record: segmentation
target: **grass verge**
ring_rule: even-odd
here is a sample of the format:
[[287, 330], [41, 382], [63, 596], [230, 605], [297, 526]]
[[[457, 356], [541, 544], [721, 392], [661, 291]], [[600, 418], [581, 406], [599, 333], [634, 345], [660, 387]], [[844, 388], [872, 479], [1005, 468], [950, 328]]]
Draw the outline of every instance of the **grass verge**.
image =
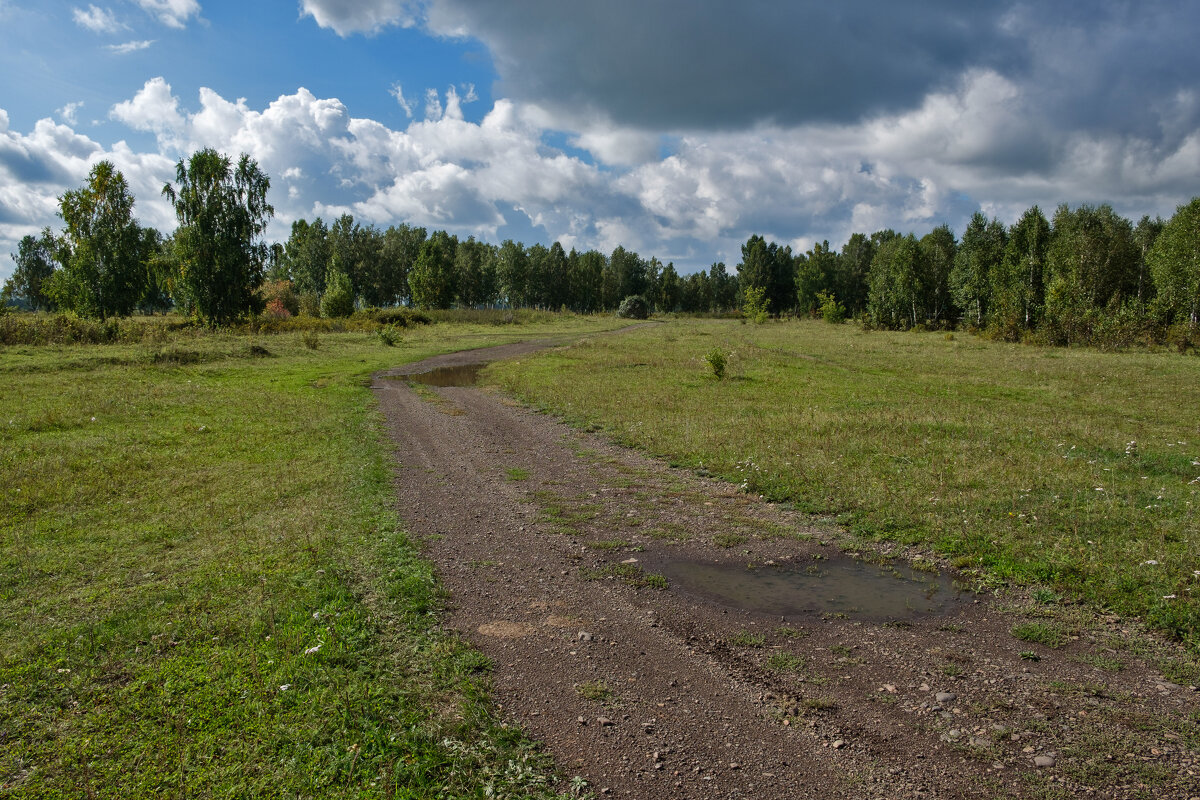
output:
[[372, 371], [441, 352], [557, 333], [581, 333], [615, 325], [614, 321], [569, 318], [516, 331], [488, 325], [437, 324], [416, 329], [397, 347], [385, 347], [372, 332], [323, 332], [315, 350], [296, 331], [267, 337], [187, 332], [181, 339], [119, 345], [16, 347], [0, 350], [0, 692], [0, 791], [12, 797], [553, 797], [551, 765], [520, 733], [500, 725], [488, 713], [486, 660], [438, 628], [439, 591], [430, 568], [404, 533], [393, 505], [391, 460], [366, 385]]

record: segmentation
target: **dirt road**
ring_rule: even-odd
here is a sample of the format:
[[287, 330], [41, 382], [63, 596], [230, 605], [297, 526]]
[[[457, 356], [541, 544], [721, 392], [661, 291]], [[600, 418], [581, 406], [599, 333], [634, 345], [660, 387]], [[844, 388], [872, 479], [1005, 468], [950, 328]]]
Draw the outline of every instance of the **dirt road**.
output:
[[[398, 506], [410, 531], [422, 541], [452, 599], [445, 620], [494, 661], [495, 697], [503, 715], [546, 744], [567, 776], [581, 775], [599, 797], [678, 798], [1200, 797], [1196, 732], [1200, 693], [1169, 681], [1148, 660], [1172, 652], [1128, 622], [1058, 605], [1051, 609], [1021, 596], [957, 595], [946, 581], [936, 592], [929, 554], [911, 571], [913, 552], [863, 551], [870, 564], [853, 573], [840, 557], [850, 540], [842, 532], [742, 493], [734, 486], [668, 467], [520, 406], [495, 392], [467, 386], [415, 386], [400, 375], [523, 355], [549, 343], [540, 342], [453, 354], [376, 376], [375, 389], [396, 445]], [[886, 614], [868, 607], [881, 590], [859, 579], [925, 587], [930, 602], [903, 600]], [[1016, 624], [1035, 624], [1048, 614], [1070, 633], [1059, 648], [1023, 641], [1009, 633]], [[844, 584], [844, 597], [792, 600], [791, 589], [812, 577]], [[746, 584], [735, 598], [726, 582]]]

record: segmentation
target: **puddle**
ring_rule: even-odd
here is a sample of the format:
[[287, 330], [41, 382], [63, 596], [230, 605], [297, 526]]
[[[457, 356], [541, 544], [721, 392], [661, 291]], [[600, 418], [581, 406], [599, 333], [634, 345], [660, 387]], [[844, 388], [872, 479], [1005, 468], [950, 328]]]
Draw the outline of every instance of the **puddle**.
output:
[[892, 620], [948, 612], [965, 600], [947, 576], [914, 570], [907, 565], [880, 566], [840, 557], [801, 565], [765, 566], [749, 569], [744, 566], [697, 561], [673, 561], [654, 565], [654, 569], [666, 576], [672, 589], [727, 607], [785, 617], [826, 614], [869, 620]]
[[440, 367], [424, 372], [401, 376], [402, 379], [436, 387], [460, 387], [475, 386], [479, 371], [487, 364], [481, 363], [468, 364]]

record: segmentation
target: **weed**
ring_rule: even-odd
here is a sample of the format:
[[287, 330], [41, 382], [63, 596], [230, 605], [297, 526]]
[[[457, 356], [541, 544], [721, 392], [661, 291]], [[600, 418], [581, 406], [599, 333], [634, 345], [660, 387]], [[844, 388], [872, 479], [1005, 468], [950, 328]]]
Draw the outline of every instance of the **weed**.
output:
[[606, 551], [610, 551], [619, 549], [629, 547], [630, 543], [628, 541], [619, 539], [601, 540], [586, 542], [587, 546], [597, 550]]
[[511, 481], [524, 481], [529, 478], [530, 474], [527, 469], [515, 468], [508, 468], [505, 470], [506, 478]]
[[777, 627], [775, 630], [776, 635], [785, 638], [801, 638], [810, 635], [808, 631], [802, 630], [789, 625], [783, 625]]
[[301, 340], [304, 346], [310, 350], [317, 350], [320, 346], [320, 338], [316, 330], [310, 329], [302, 330], [301, 336]]
[[713, 538], [713, 544], [718, 547], [725, 548], [735, 547], [748, 541], [748, 537], [743, 534], [724, 532], [716, 534]]
[[728, 358], [724, 351], [720, 347], [715, 347], [704, 356], [704, 360], [708, 365], [714, 377], [719, 380], [723, 379], [725, 375]]
[[804, 659], [794, 654], [784, 651], [780, 651], [772, 654], [768, 659], [766, 663], [766, 668], [779, 672], [790, 672], [799, 673], [803, 671], [805, 664]]
[[742, 630], [728, 639], [729, 644], [736, 647], [759, 648], [765, 646], [765, 635], [748, 631]]
[[613, 693], [610, 687], [602, 680], [595, 680], [584, 682], [576, 685], [576, 690], [579, 695], [585, 699], [600, 703], [607, 703], [611, 701], [613, 697]]
[[1072, 659], [1078, 662], [1088, 664], [1098, 669], [1110, 672], [1121, 672], [1126, 666], [1126, 662], [1118, 658], [1106, 656], [1096, 653], [1086, 653]]
[[1067, 640], [1066, 634], [1056, 626], [1038, 622], [1029, 622], [1015, 625], [1010, 630], [1010, 634], [1020, 640], [1040, 644], [1052, 648], [1058, 648], [1065, 644]]

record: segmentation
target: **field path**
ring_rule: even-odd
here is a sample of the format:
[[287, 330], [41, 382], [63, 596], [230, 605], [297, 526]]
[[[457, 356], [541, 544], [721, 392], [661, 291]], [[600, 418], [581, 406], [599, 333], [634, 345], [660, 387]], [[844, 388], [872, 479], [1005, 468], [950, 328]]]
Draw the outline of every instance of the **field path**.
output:
[[990, 600], [967, 595], [935, 614], [872, 620], [850, 613], [749, 611], [715, 600], [702, 585], [662, 587], [657, 575], [685, 562], [817, 571], [839, 563], [841, 533], [710, 479], [674, 469], [526, 408], [493, 391], [470, 387], [416, 387], [405, 374], [522, 356], [555, 343], [540, 341], [446, 355], [377, 375], [373, 384], [395, 444], [399, 509], [410, 532], [422, 542], [450, 596], [444, 621], [494, 661], [494, 696], [503, 716], [545, 744], [566, 776], [581, 775], [597, 797], [674, 798], [917, 798], [1070, 796], [1091, 789], [1098, 797], [1200, 796], [1199, 765], [1185, 733], [1199, 696], [1189, 688], [1173, 685], [1137, 658], [1123, 656], [1120, 672], [1103, 671], [1086, 660], [1131, 631], [1118, 619], [1101, 620], [1057, 650], [1018, 640], [1008, 633], [1022, 619]]

